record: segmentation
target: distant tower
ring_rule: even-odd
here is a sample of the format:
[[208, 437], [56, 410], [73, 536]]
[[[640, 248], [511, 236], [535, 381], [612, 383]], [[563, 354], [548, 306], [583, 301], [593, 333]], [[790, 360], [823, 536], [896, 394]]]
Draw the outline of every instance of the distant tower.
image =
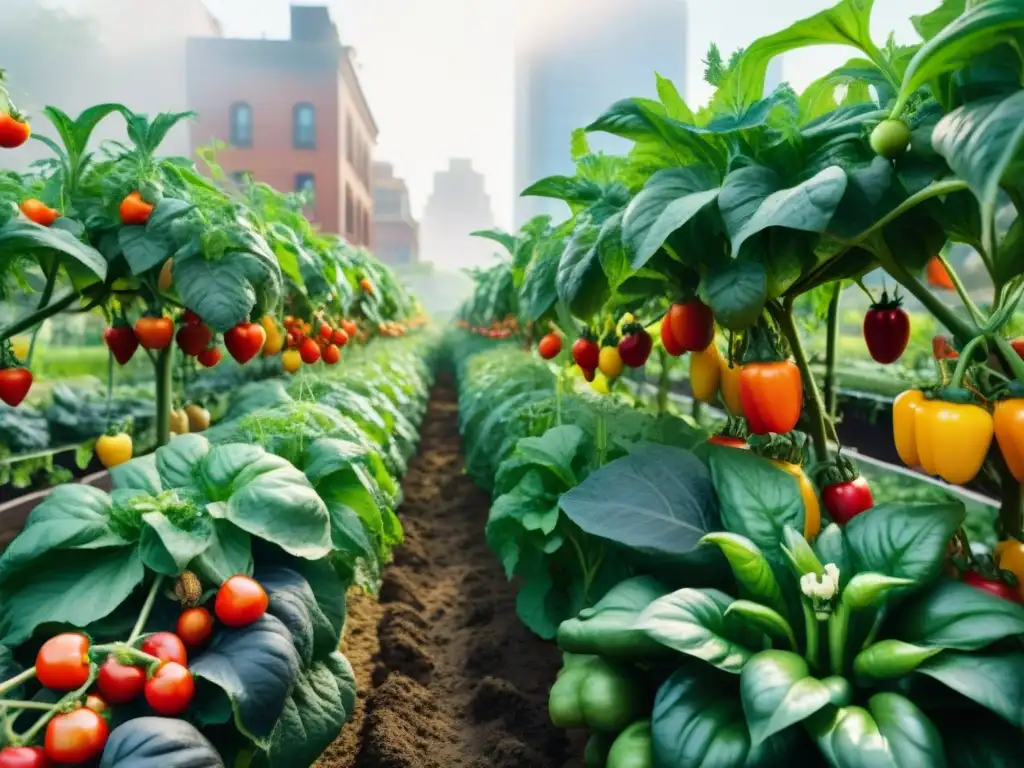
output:
[[[569, 216], [565, 203], [539, 198], [519, 198], [520, 191], [544, 176], [573, 173], [570, 151], [571, 132], [592, 122], [617, 100], [632, 97], [657, 98], [655, 72], [672, 80], [682, 93], [685, 87], [684, 63], [687, 55], [687, 18], [684, 0], [559, 0], [551, 4], [550, 17], [541, 31], [531, 24], [528, 36], [521, 34], [515, 46], [515, 219], [517, 226], [537, 214], [548, 213], [561, 218]], [[606, 134], [590, 134], [591, 148], [611, 152], [623, 151], [629, 143]]]
[[485, 265], [493, 262], [492, 253], [501, 247], [495, 243], [470, 236], [471, 231], [493, 228], [494, 222], [490, 200], [485, 188], [483, 175], [473, 168], [470, 159], [451, 159], [447, 170], [435, 172], [432, 192], [426, 203], [421, 226], [421, 247], [423, 259], [444, 268], [459, 268]]

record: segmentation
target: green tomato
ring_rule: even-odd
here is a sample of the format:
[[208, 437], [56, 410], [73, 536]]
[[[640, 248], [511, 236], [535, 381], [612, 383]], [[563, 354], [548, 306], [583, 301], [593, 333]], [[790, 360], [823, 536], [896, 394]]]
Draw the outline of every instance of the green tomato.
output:
[[559, 673], [557, 678], [551, 689], [549, 696], [549, 715], [553, 724], [559, 728], [568, 729], [582, 728], [586, 725], [578, 692], [587, 673], [587, 668], [585, 664], [568, 662]]
[[870, 139], [871, 147], [875, 153], [887, 159], [892, 160], [903, 154], [909, 146], [911, 138], [911, 130], [906, 123], [898, 119], [887, 119], [879, 123], [872, 132]]
[[642, 720], [634, 723], [625, 729], [615, 740], [609, 752], [605, 768], [653, 768], [651, 724], [649, 720]]
[[625, 669], [608, 663], [596, 656], [566, 655], [566, 663], [551, 689], [549, 696], [549, 713], [552, 723], [561, 728], [569, 729], [585, 727], [606, 732], [617, 733], [650, 709], [650, 702], [643, 685], [638, 683]]

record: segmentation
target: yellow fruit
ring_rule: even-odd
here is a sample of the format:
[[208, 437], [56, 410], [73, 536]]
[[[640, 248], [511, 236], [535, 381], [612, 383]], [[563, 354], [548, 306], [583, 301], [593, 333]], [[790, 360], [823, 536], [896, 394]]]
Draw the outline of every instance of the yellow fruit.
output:
[[590, 385], [593, 390], [599, 394], [606, 395], [610, 393], [610, 388], [608, 380], [602, 373], [598, 372], [595, 376], [594, 380]]
[[169, 258], [164, 264], [159, 274], [158, 281], [158, 287], [159, 291], [164, 292], [169, 291], [173, 285], [173, 259]]
[[277, 355], [283, 348], [285, 339], [275, 320], [269, 315], [264, 315], [260, 322], [266, 333], [266, 340], [262, 349], [262, 356], [267, 357]]
[[132, 439], [128, 434], [120, 433], [113, 435], [104, 435], [98, 438], [95, 445], [96, 456], [107, 469], [115, 467], [132, 459], [133, 447]]
[[12, 351], [14, 355], [18, 360], [23, 361], [27, 360], [28, 353], [30, 346], [30, 339], [23, 337], [17, 337], [12, 340]]
[[189, 432], [200, 432], [206, 429], [210, 426], [210, 415], [208, 410], [196, 404], [190, 404], [184, 410], [188, 420], [189, 428]]
[[701, 402], [712, 403], [719, 390], [721, 376], [720, 355], [716, 346], [713, 342], [705, 350], [690, 352], [690, 364], [689, 377], [691, 390], [695, 399]]
[[624, 369], [624, 364], [616, 346], [602, 347], [599, 353], [599, 370], [609, 381], [613, 381], [621, 375]]
[[301, 368], [302, 361], [300, 353], [295, 349], [289, 349], [281, 354], [282, 366], [287, 373], [293, 374]]
[[172, 409], [170, 416], [170, 430], [177, 434], [185, 434], [190, 432], [189, 418], [184, 410], [178, 409]]

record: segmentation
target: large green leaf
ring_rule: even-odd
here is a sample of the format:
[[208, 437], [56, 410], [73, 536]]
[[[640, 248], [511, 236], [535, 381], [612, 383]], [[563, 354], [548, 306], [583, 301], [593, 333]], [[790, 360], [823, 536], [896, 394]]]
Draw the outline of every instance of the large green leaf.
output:
[[699, 296], [713, 311], [717, 322], [729, 331], [744, 331], [755, 323], [763, 311], [768, 298], [768, 276], [764, 266], [757, 262], [730, 261], [724, 268], [710, 270], [702, 279], [699, 288]]
[[6, 253], [18, 253], [38, 257], [55, 253], [68, 257], [84, 267], [101, 280], [105, 280], [107, 275], [107, 261], [99, 251], [80, 241], [69, 232], [61, 228], [45, 227], [21, 217], [16, 217], [9, 220], [0, 230], [0, 248]]
[[738, 534], [724, 531], [707, 534], [701, 542], [716, 545], [726, 557], [743, 594], [783, 614], [788, 610], [771, 564], [760, 549], [749, 539]]
[[144, 564], [150, 569], [167, 576], [175, 577], [181, 574], [192, 561], [201, 554], [214, 542], [214, 521], [206, 516], [199, 517], [186, 529], [178, 527], [159, 511], [153, 511], [142, 514], [143, 525], [139, 542], [139, 552]]
[[166, 232], [154, 231], [145, 226], [125, 226], [118, 231], [118, 242], [133, 275], [139, 275], [150, 270], [164, 262], [176, 249], [172, 240]]
[[927, 661], [918, 668], [917, 672], [936, 679], [951, 689], [995, 713], [1013, 725], [1024, 728], [1024, 653], [1017, 651], [1004, 653], [945, 653]]
[[558, 299], [556, 283], [561, 254], [564, 247], [564, 241], [560, 238], [552, 238], [541, 245], [526, 268], [519, 296], [519, 311], [523, 322], [535, 322], [551, 309]]
[[961, 582], [947, 579], [940, 581], [903, 604], [890, 620], [891, 632], [902, 640], [923, 645], [965, 651], [979, 650], [1005, 638], [1024, 635], [1024, 607]]
[[597, 201], [602, 195], [601, 187], [594, 182], [584, 178], [560, 176], [550, 176], [535, 182], [520, 193], [522, 197], [533, 196], [551, 198], [561, 200], [575, 206], [584, 206]]
[[189, 722], [174, 718], [151, 717], [140, 717], [121, 724], [111, 732], [103, 751], [99, 768], [224, 768], [224, 763], [214, 746]]
[[587, 222], [578, 225], [562, 253], [556, 277], [556, 286], [558, 297], [568, 305], [573, 314], [583, 318], [588, 318], [598, 311], [610, 295], [607, 279], [601, 264], [599, 247], [602, 228], [598, 224]]
[[254, 577], [263, 586], [270, 598], [268, 613], [278, 618], [290, 631], [304, 668], [308, 667], [316, 659], [324, 659], [337, 650], [340, 638], [330, 619], [321, 608], [311, 586], [299, 572], [285, 567], [256, 568]]
[[175, 286], [185, 306], [192, 310], [217, 332], [223, 333], [238, 323], [247, 320], [257, 301], [257, 291], [249, 279], [249, 269], [245, 262], [252, 257], [241, 253], [226, 254], [219, 262], [207, 261], [199, 256], [183, 259], [175, 259], [174, 276]]

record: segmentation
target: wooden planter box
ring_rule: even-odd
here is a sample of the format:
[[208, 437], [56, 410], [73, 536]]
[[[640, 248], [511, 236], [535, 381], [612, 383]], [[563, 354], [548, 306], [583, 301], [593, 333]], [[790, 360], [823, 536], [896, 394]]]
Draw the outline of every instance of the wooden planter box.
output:
[[[44, 500], [54, 488], [60, 486], [54, 486], [22, 496], [0, 505], [0, 553], [2, 553], [23, 528], [31, 510]], [[111, 488], [111, 481], [108, 471], [103, 471], [84, 476], [75, 482], [86, 484], [108, 492]]]

